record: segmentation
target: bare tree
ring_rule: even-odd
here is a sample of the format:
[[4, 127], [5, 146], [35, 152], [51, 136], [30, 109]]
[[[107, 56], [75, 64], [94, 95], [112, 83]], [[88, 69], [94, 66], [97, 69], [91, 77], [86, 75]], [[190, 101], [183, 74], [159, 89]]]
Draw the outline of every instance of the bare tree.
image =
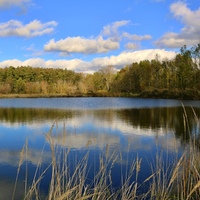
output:
[[102, 76], [103, 80], [105, 83], [107, 91], [110, 91], [110, 87], [114, 80], [116, 74], [115, 71], [114, 67], [111, 65], [104, 67], [101, 69], [100, 68], [100, 72]]

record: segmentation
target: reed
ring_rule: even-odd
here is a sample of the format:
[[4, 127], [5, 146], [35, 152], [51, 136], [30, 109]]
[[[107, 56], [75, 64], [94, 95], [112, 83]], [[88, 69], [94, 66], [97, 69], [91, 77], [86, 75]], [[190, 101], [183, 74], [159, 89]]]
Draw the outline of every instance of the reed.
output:
[[[151, 167], [152, 171], [152, 175], [151, 177], [152, 181], [150, 185], [149, 192], [149, 199], [157, 200], [164, 199], [162, 200], [175, 199], [187, 200], [192, 199], [200, 199], [200, 152], [198, 146], [199, 146], [197, 138], [194, 135], [198, 136], [200, 133], [198, 129], [196, 134], [190, 133], [190, 139], [188, 144], [186, 145], [185, 150], [180, 158], [175, 156], [174, 159], [167, 162], [163, 161], [162, 154], [157, 153], [156, 163], [156, 167]], [[183, 105], [183, 117], [185, 129], [184, 127], [184, 131], [190, 131], [187, 114], [185, 109]], [[192, 108], [197, 125], [199, 126], [200, 122], [193, 108]]]
[[[41, 164], [41, 159], [38, 164], [32, 184], [29, 188], [25, 183], [24, 195], [24, 199], [28, 200], [32, 199], [63, 200], [83, 200], [87, 199], [96, 200], [115, 200], [119, 199], [124, 200], [148, 199], [153, 200], [172, 200], [170, 199], [193, 200], [200, 199], [200, 152], [198, 146], [198, 141], [195, 137], [191, 137], [190, 141], [186, 147], [184, 152], [181, 157], [175, 156], [173, 160], [163, 160], [162, 152], [157, 152], [155, 164], [149, 161], [149, 168], [152, 172], [150, 176], [146, 178], [144, 182], [139, 184], [138, 178], [141, 172], [142, 159], [137, 156], [132, 162], [130, 168], [126, 170], [126, 173], [121, 173], [121, 186], [119, 189], [113, 188], [112, 170], [118, 159], [122, 160], [122, 156], [114, 151], [112, 152], [107, 144], [104, 154], [100, 155], [99, 160], [99, 165], [98, 169], [94, 174], [93, 179], [88, 182], [88, 176], [90, 168], [88, 161], [90, 151], [88, 150], [82, 158], [78, 160], [74, 159], [74, 166], [73, 173], [71, 173], [71, 164], [68, 158], [70, 153], [70, 149], [60, 148], [53, 139], [53, 130], [56, 123], [52, 125], [50, 131], [45, 136], [49, 144], [51, 151], [51, 163], [38, 175]], [[41, 196], [39, 186], [45, 174], [51, 168], [51, 180], [49, 184], [49, 191], [47, 196], [43, 197]], [[18, 177], [21, 166], [26, 157], [26, 152], [28, 148], [28, 144], [26, 143], [22, 150], [19, 163], [12, 199], [14, 199], [15, 195]], [[187, 131], [191, 129], [188, 124], [187, 114], [183, 106], [183, 120]], [[142, 193], [141, 189], [143, 185], [148, 184], [148, 190]], [[193, 108], [190, 108], [193, 110], [196, 123], [200, 124], [199, 120]], [[66, 134], [64, 128], [62, 134]], [[127, 158], [126, 165], [129, 162]], [[28, 176], [24, 179], [27, 180]], [[41, 153], [42, 156], [43, 149]]]

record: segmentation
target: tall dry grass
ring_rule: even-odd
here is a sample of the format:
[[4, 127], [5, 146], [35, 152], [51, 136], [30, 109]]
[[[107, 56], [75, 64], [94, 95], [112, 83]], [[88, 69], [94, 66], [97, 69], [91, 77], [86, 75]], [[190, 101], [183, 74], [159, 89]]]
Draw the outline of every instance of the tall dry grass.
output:
[[[149, 199], [156, 200], [170, 200], [170, 199], [190, 200], [188, 199], [195, 200], [200, 199], [200, 155], [199, 142], [197, 137], [199, 137], [200, 131], [198, 128], [196, 133], [192, 133], [191, 128], [189, 126], [187, 113], [184, 105], [182, 105], [183, 109], [184, 130], [190, 133], [190, 139], [181, 157], [179, 158], [175, 156], [174, 160], [166, 162], [162, 157], [162, 152], [160, 156], [157, 152], [156, 161], [156, 167], [152, 167], [152, 175], [151, 177], [152, 181], [150, 185], [149, 192]], [[199, 127], [200, 123], [199, 119], [196, 114], [193, 108], [191, 108], [193, 112], [197, 127]]]
[[[88, 199], [95, 200], [134, 200], [139, 199], [162, 200], [195, 200], [200, 199], [200, 153], [197, 142], [196, 137], [191, 137], [189, 142], [180, 158], [175, 156], [174, 160], [163, 160], [162, 153], [158, 152], [157, 154], [155, 163], [149, 163], [149, 170], [153, 170], [151, 174], [143, 183], [139, 183], [139, 177], [141, 172], [142, 158], [136, 157], [134, 161], [133, 160], [130, 168], [125, 173], [121, 173], [121, 187], [117, 189], [113, 187], [112, 171], [117, 159], [123, 159], [120, 154], [116, 156], [116, 152], [112, 152], [107, 145], [105, 155], [99, 156], [99, 167], [92, 180], [90, 180], [90, 184], [88, 184], [88, 174], [90, 169], [88, 161], [89, 155], [89, 151], [79, 160], [75, 161], [75, 167], [72, 174], [70, 171], [70, 164], [68, 158], [71, 149], [60, 149], [53, 139], [52, 135], [55, 124], [53, 124], [50, 131], [45, 136], [50, 145], [52, 159], [50, 165], [45, 168], [38, 177], [38, 173], [41, 166], [41, 159], [38, 163], [33, 180], [32, 185], [28, 187], [28, 186], [25, 182], [24, 195], [24, 199], [27, 200], [33, 199], [62, 200], [84, 200]], [[44, 198], [40, 193], [40, 183], [48, 169], [51, 169], [51, 180], [49, 184], [49, 193]], [[18, 177], [22, 163], [26, 158], [26, 153], [28, 146], [27, 142], [21, 152], [19, 164], [17, 171], [16, 181], [13, 193], [13, 200], [15, 195]], [[186, 129], [190, 130], [188, 123], [187, 114], [183, 105], [183, 118]], [[195, 119], [197, 124], [200, 125], [200, 121], [193, 108], [190, 108], [193, 110]], [[148, 189], [144, 192], [140, 192], [143, 184], [148, 184]], [[41, 153], [42, 156], [43, 149]]]

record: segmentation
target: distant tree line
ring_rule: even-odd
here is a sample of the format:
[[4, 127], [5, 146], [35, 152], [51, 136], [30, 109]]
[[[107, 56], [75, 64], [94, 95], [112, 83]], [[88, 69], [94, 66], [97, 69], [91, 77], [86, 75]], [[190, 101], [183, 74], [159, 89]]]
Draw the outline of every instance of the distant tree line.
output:
[[113, 66], [104, 67], [93, 74], [89, 74], [77, 73], [73, 71], [65, 69], [41, 68], [35, 68], [28, 66], [23, 66], [15, 68], [11, 66], [6, 68], [0, 68], [0, 94], [25, 94], [62, 95], [67, 96], [84, 95], [101, 96], [122, 96], [127, 95], [148, 97], [181, 98], [200, 98], [200, 44], [198, 44], [189, 49], [185, 46], [181, 47], [180, 52], [171, 60], [167, 60], [160, 61], [158, 54], [152, 61], [146, 60], [133, 63], [122, 68], [120, 71], [116, 72]]
[[163, 97], [177, 97], [189, 98], [191, 96], [199, 98], [200, 94], [200, 44], [198, 44], [189, 49], [185, 46], [181, 47], [180, 52], [176, 55], [174, 59], [168, 60], [159, 61], [159, 55], [156, 55], [155, 59], [150, 61], [146, 60], [138, 63], [134, 63], [121, 69], [112, 85], [113, 90], [130, 93], [138, 93], [143, 96], [151, 96], [156, 97], [156, 95]]
[[0, 68], [0, 93], [5, 94], [37, 94], [41, 93], [45, 94], [58, 93], [67, 94], [75, 91], [82, 77], [82, 75], [69, 70], [46, 68], [35, 68], [28, 66], [27, 67], [23, 66], [15, 68], [11, 66], [7, 68]]

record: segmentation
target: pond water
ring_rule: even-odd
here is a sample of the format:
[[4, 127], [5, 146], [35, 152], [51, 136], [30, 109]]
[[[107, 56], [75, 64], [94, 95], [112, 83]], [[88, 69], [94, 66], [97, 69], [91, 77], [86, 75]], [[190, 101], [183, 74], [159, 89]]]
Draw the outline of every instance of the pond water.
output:
[[[88, 173], [88, 185], [99, 166], [99, 160], [101, 156], [105, 158], [113, 157], [115, 161], [112, 171], [112, 181], [113, 187], [119, 187], [122, 181], [121, 178], [129, 169], [132, 162], [138, 158], [142, 160], [138, 182], [141, 183], [152, 173], [150, 169], [150, 162], [154, 163], [156, 155], [161, 152], [165, 160], [170, 159], [170, 156], [180, 156], [187, 145], [192, 134], [199, 134], [199, 127], [195, 120], [192, 108], [195, 110], [197, 117], [200, 113], [200, 101], [187, 101], [156, 99], [118, 98], [19, 98], [15, 99], [0, 99], [0, 199], [11, 199], [16, 179], [18, 178], [15, 199], [21, 199], [27, 189], [32, 183], [38, 167], [44, 169], [52, 163], [52, 155], [50, 147], [50, 142], [45, 135], [52, 129], [50, 137], [54, 144], [57, 148], [70, 150], [68, 157], [70, 165], [70, 169], [72, 173], [78, 160], [82, 158], [89, 151], [87, 164], [91, 170]], [[51, 170], [48, 169], [40, 185], [41, 190], [45, 195], [48, 190], [50, 180]], [[187, 115], [187, 121], [190, 129], [185, 129], [184, 118], [184, 109], [186, 109]], [[22, 157], [22, 150], [25, 145], [26, 149]], [[19, 174], [18, 171], [19, 163], [21, 164]]]

